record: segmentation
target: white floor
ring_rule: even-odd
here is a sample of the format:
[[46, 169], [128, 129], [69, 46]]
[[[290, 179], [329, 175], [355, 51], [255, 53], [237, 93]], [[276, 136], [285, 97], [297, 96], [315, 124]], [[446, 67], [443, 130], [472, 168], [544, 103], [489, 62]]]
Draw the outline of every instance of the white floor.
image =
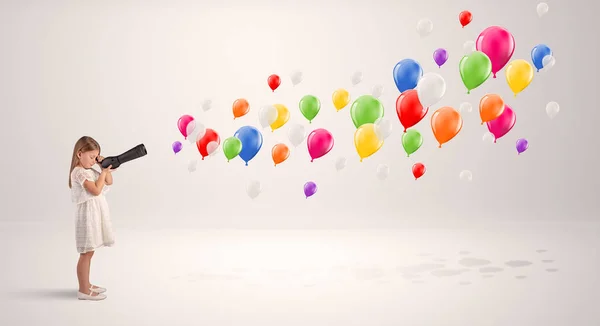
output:
[[389, 325], [434, 326], [503, 325], [520, 326], [597, 325], [600, 320], [600, 258], [597, 252], [600, 242], [599, 225], [512, 225], [496, 226], [487, 230], [339, 230], [323, 231], [255, 230], [158, 230], [118, 227], [116, 247], [99, 249], [92, 262], [92, 281], [108, 288], [107, 299], [100, 302], [77, 301], [75, 267], [77, 258], [70, 224], [0, 223], [0, 325], [170, 325], [174, 326], [193, 325], [328, 326]]

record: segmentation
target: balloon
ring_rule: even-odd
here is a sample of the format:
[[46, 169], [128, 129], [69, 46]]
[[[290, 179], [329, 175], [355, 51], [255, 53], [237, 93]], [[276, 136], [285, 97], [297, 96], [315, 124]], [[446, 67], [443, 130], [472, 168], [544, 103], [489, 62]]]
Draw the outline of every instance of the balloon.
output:
[[374, 129], [376, 134], [381, 140], [385, 140], [386, 139], [391, 135], [392, 131], [393, 130], [391, 121], [387, 119], [382, 117], [382, 118], [377, 119], [374, 124]]
[[528, 149], [528, 142], [526, 139], [520, 138], [522, 139], [518, 139], [516, 143], [516, 149], [519, 155], [524, 152]]
[[505, 104], [505, 107], [503, 113], [497, 119], [487, 122], [487, 126], [489, 131], [494, 135], [494, 144], [497, 140], [505, 135], [512, 129], [516, 122], [516, 115], [512, 109], [509, 105]]
[[234, 119], [237, 118], [241, 117], [245, 115], [249, 112], [249, 104], [247, 100], [245, 99], [238, 99], [236, 100], [235, 100], [232, 106], [233, 116], [234, 114]]
[[208, 99], [207, 99], [203, 101], [201, 105], [203, 111], [205, 111], [205, 112], [211, 109], [212, 107], [212, 100]]
[[472, 104], [468, 102], [464, 102], [460, 104], [459, 108], [459, 112], [472, 112]]
[[324, 129], [320, 128], [314, 130], [308, 135], [307, 140], [307, 145], [309, 153], [311, 157], [311, 163], [315, 159], [319, 158], [325, 155], [333, 148], [334, 144], [334, 139], [331, 133]]
[[377, 168], [376, 175], [378, 179], [383, 180], [387, 178], [389, 174], [390, 170], [389, 166], [384, 164], [379, 164]]
[[207, 144], [206, 148], [209, 155], [209, 157], [211, 157], [215, 155], [218, 151], [219, 145], [219, 143], [215, 141], [212, 141]]
[[299, 104], [299, 108], [304, 117], [311, 123], [314, 118], [316, 117], [320, 110], [321, 106], [320, 100], [316, 97], [312, 95], [306, 95], [300, 100]]
[[267, 81], [269, 86], [272, 90], [273, 92], [280, 86], [281, 82], [281, 80], [279, 76], [275, 74], [273, 74], [269, 76]]
[[239, 153], [239, 157], [244, 161], [246, 166], [248, 166], [248, 162], [254, 158], [261, 148], [263, 143], [263, 137], [259, 130], [252, 126], [243, 126], [235, 132], [234, 137], [238, 138], [241, 142], [242, 146], [241, 150]]
[[317, 191], [317, 186], [314, 182], [310, 181], [304, 184], [304, 193], [306, 197], [307, 198], [308, 198], [314, 195]]
[[396, 104], [396, 109], [397, 115], [400, 121], [404, 128], [404, 132], [418, 123], [424, 118], [428, 111], [428, 108], [423, 106], [419, 100], [418, 95], [416, 90], [408, 90], [408, 91], [401, 93], [397, 99]]
[[434, 112], [431, 118], [431, 127], [435, 137], [439, 144], [439, 148], [441, 148], [442, 144], [446, 143], [455, 137], [462, 129], [463, 121], [459, 112], [455, 109], [451, 107], [446, 106], [439, 109]]
[[553, 54], [551, 50], [548, 46], [543, 44], [538, 44], [540, 45], [537, 45], [532, 49], [531, 54], [532, 61], [538, 72], [544, 67], [543, 61], [544, 57], [548, 56], [548, 55], [552, 56]]
[[246, 188], [246, 192], [248, 196], [252, 199], [255, 199], [261, 193], [262, 189], [261, 183], [258, 181], [254, 180], [249, 182]]
[[402, 144], [404, 149], [407, 154], [407, 157], [414, 153], [421, 147], [423, 143], [423, 139], [421, 133], [416, 130], [408, 130], [407, 132], [403, 134], [402, 139]]
[[448, 54], [446, 50], [442, 48], [439, 48], [435, 50], [433, 54], [433, 58], [435, 62], [438, 66], [440, 68], [448, 59]]
[[183, 145], [182, 144], [180, 141], [176, 141], [172, 144], [172, 148], [175, 154], [176, 154], [181, 151]]
[[533, 67], [526, 61], [522, 59], [518, 59], [513, 61], [507, 66], [506, 73], [506, 80], [509, 86], [513, 92], [515, 97], [519, 93], [523, 91], [531, 82], [533, 78], [534, 74]]
[[383, 140], [376, 135], [375, 129], [375, 125], [371, 123], [367, 123], [360, 126], [355, 132], [354, 137], [354, 141], [355, 147], [360, 158], [360, 162], [362, 162], [364, 158], [371, 156], [379, 150], [383, 144]]
[[495, 137], [492, 133], [488, 131], [487, 133], [486, 131], [482, 137], [482, 140], [487, 143], [494, 143]]
[[179, 118], [177, 125], [180, 132], [184, 137], [186, 139], [187, 139], [188, 133], [188, 124], [195, 120], [192, 116], [188, 115], [184, 115]]
[[384, 87], [383, 86], [378, 84], [379, 85], [375, 85], [372, 87], [371, 94], [373, 97], [378, 98], [382, 95], [383, 95], [384, 89]]
[[195, 144], [198, 137], [203, 135], [206, 129], [204, 125], [200, 123], [197, 122], [193, 123], [188, 124], [188, 132], [189, 130], [191, 125], [194, 124], [193, 129], [190, 133], [189, 131], [187, 139], [191, 144]]
[[217, 132], [212, 129], [207, 128], [203, 135], [198, 135], [196, 143], [198, 149], [202, 157], [202, 161], [206, 157], [210, 155], [216, 149], [212, 148], [215, 145], [211, 145], [211, 148], [208, 147], [209, 143], [215, 143], [218, 145], [220, 142], [220, 138]]
[[332, 96], [332, 100], [335, 108], [337, 112], [338, 111], [345, 107], [349, 102], [350, 100], [350, 96], [348, 92], [344, 89], [340, 88], [333, 92]]
[[306, 137], [305, 129], [302, 125], [298, 124], [294, 124], [288, 128], [288, 138], [291, 144], [295, 147], [296, 147], [302, 143]]
[[276, 121], [278, 116], [278, 112], [276, 107], [271, 105], [266, 105], [268, 106], [263, 106], [259, 111], [259, 122], [262, 128], [266, 128], [272, 124]]
[[444, 79], [441, 75], [434, 73], [426, 73], [419, 81], [416, 87], [417, 92], [419, 100], [423, 107], [428, 107], [432, 106], [440, 101], [444, 95], [446, 91], [446, 83]]
[[356, 99], [353, 103], [350, 109], [350, 113], [354, 124], [357, 129], [362, 125], [366, 123], [374, 123], [378, 119], [384, 116], [384, 108], [380, 101], [376, 98], [371, 95], [363, 95]]
[[553, 55], [546, 55], [542, 60], [542, 62], [543, 68], [539, 70], [545, 72], [546, 72], [550, 70], [555, 64], [555, 59]]
[[536, 8], [537, 13], [540, 18], [549, 12], [549, 7], [547, 3], [542, 2], [538, 4]]
[[192, 173], [196, 171], [197, 167], [198, 160], [190, 160], [188, 163], [188, 167], [187, 167], [189, 172]]
[[476, 51], [476, 46], [474, 41], [468, 40], [470, 41], [466, 41], [463, 45], [463, 51], [464, 55], [468, 55], [473, 52]]
[[271, 153], [273, 161], [275, 165], [279, 164], [283, 162], [289, 157], [290, 153], [288, 146], [282, 143], [280, 143], [275, 145], [272, 149]]
[[472, 181], [472, 175], [471, 171], [465, 170], [464, 170], [460, 172], [459, 177], [461, 180]]
[[277, 129], [278, 129], [287, 123], [290, 117], [290, 114], [288, 108], [281, 104], [275, 104], [274, 106], [277, 110], [278, 116], [277, 114], [277, 118], [271, 125], [272, 132], [273, 131]]
[[394, 66], [393, 73], [393, 77], [397, 88], [401, 93], [407, 90], [413, 89], [416, 87], [419, 80], [423, 75], [423, 71], [421, 65], [416, 61], [412, 59], [403, 59]]
[[470, 11], [464, 10], [466, 11], [462, 11], [459, 15], [459, 21], [463, 28], [471, 22], [473, 17], [472, 18], [472, 14]]
[[336, 160], [335, 165], [335, 167], [337, 171], [339, 171], [343, 169], [346, 165], [346, 158], [342, 157], [340, 157]]
[[499, 117], [502, 113], [504, 109], [504, 101], [499, 95], [495, 94], [487, 94], [482, 97], [480, 101], [479, 108], [482, 126], [486, 122], [491, 121]]
[[468, 91], [467, 93], [470, 94], [470, 91], [478, 87], [488, 79], [492, 70], [492, 65], [490, 59], [485, 53], [479, 51], [475, 51], [470, 54], [465, 56], [460, 60], [459, 69], [462, 81]]
[[549, 102], [546, 106], [546, 112], [549, 118], [553, 119], [559, 112], [560, 110], [559, 104], [556, 102]]
[[422, 37], [428, 36], [432, 31], [433, 29], [433, 24], [431, 20], [427, 19], [422, 19], [418, 21], [417, 26], [417, 33]]
[[359, 71], [358, 71], [353, 74], [351, 79], [352, 83], [354, 86], [358, 84], [362, 81], [363, 77], [363, 73]]
[[290, 76], [291, 81], [293, 85], [294, 86], [298, 85], [303, 79], [303, 73], [300, 71], [294, 71]]
[[426, 171], [426, 170], [425, 166], [421, 163], [415, 163], [412, 167], [412, 172], [415, 179], [416, 180], [423, 176]]
[[486, 54], [491, 61], [492, 67], [493, 78], [496, 78], [496, 74], [506, 65], [514, 53], [515, 47], [515, 41], [513, 36], [509, 31], [502, 27], [498, 26], [490, 26], [480, 33], [476, 41], [476, 49]]
[[223, 143], [223, 151], [226, 157], [228, 162], [232, 159], [239, 155], [242, 149], [242, 143], [240, 139], [236, 137], [230, 137], [226, 139], [225, 139]]

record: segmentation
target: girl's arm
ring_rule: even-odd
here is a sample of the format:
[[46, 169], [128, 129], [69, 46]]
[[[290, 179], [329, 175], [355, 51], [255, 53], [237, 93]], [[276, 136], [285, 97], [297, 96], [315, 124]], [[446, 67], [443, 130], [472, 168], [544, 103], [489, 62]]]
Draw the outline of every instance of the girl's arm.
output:
[[105, 183], [107, 185], [112, 185], [113, 183], [113, 179], [112, 175], [110, 171], [109, 170], [106, 174]]
[[85, 189], [93, 195], [96, 196], [100, 195], [104, 186], [106, 183], [106, 177], [109, 172], [105, 170], [103, 170], [98, 178], [96, 182], [90, 181], [91, 180], [86, 180], [83, 185]]

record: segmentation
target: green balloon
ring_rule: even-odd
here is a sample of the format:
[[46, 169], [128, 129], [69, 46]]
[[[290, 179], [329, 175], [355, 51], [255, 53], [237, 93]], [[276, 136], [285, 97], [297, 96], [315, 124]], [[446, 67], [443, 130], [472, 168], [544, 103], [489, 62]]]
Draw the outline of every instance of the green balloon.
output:
[[228, 162], [232, 159], [239, 155], [242, 149], [242, 144], [241, 140], [236, 137], [230, 137], [226, 139], [225, 139], [222, 146], [223, 150], [224, 153], [228, 161]]
[[408, 156], [409, 156], [418, 150], [421, 146], [423, 142], [422, 135], [418, 131], [413, 129], [409, 129], [403, 134], [402, 139], [402, 144], [404, 149]]
[[299, 105], [300, 110], [304, 117], [309, 120], [309, 124], [316, 117], [320, 110], [321, 104], [318, 98], [312, 95], [306, 95], [300, 100]]
[[378, 99], [371, 95], [362, 95], [354, 101], [350, 109], [351, 118], [356, 128], [368, 123], [375, 123], [376, 120], [384, 116], [384, 107]]
[[474, 51], [468, 55], [464, 56], [459, 63], [459, 69], [462, 80], [468, 91], [467, 93], [484, 83], [489, 77], [492, 71], [492, 64], [490, 58], [484, 53], [480, 51]]

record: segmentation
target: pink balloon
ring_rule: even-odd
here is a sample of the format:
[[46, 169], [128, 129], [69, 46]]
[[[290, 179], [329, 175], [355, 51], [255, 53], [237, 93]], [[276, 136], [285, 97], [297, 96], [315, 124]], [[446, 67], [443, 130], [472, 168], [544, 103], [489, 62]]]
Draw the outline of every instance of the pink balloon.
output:
[[487, 126], [489, 131], [493, 134], [495, 138], [494, 142], [508, 133], [512, 129], [516, 122], [516, 116], [514, 112], [510, 106], [506, 105], [505, 106], [503, 113], [497, 118], [491, 121], [487, 122]]
[[178, 121], [178, 128], [182, 135], [187, 139], [188, 133], [187, 127], [190, 122], [194, 121], [194, 119], [192, 116], [188, 115], [184, 115], [180, 117]]
[[307, 138], [307, 144], [309, 153], [311, 157], [311, 163], [313, 160], [321, 157], [328, 153], [334, 146], [334, 139], [331, 133], [324, 129], [320, 128], [312, 131]]
[[491, 59], [493, 78], [496, 78], [496, 73], [502, 69], [508, 62], [514, 53], [515, 47], [515, 41], [513, 35], [503, 27], [495, 26], [490, 26], [480, 33], [476, 41], [476, 49], [486, 54]]

